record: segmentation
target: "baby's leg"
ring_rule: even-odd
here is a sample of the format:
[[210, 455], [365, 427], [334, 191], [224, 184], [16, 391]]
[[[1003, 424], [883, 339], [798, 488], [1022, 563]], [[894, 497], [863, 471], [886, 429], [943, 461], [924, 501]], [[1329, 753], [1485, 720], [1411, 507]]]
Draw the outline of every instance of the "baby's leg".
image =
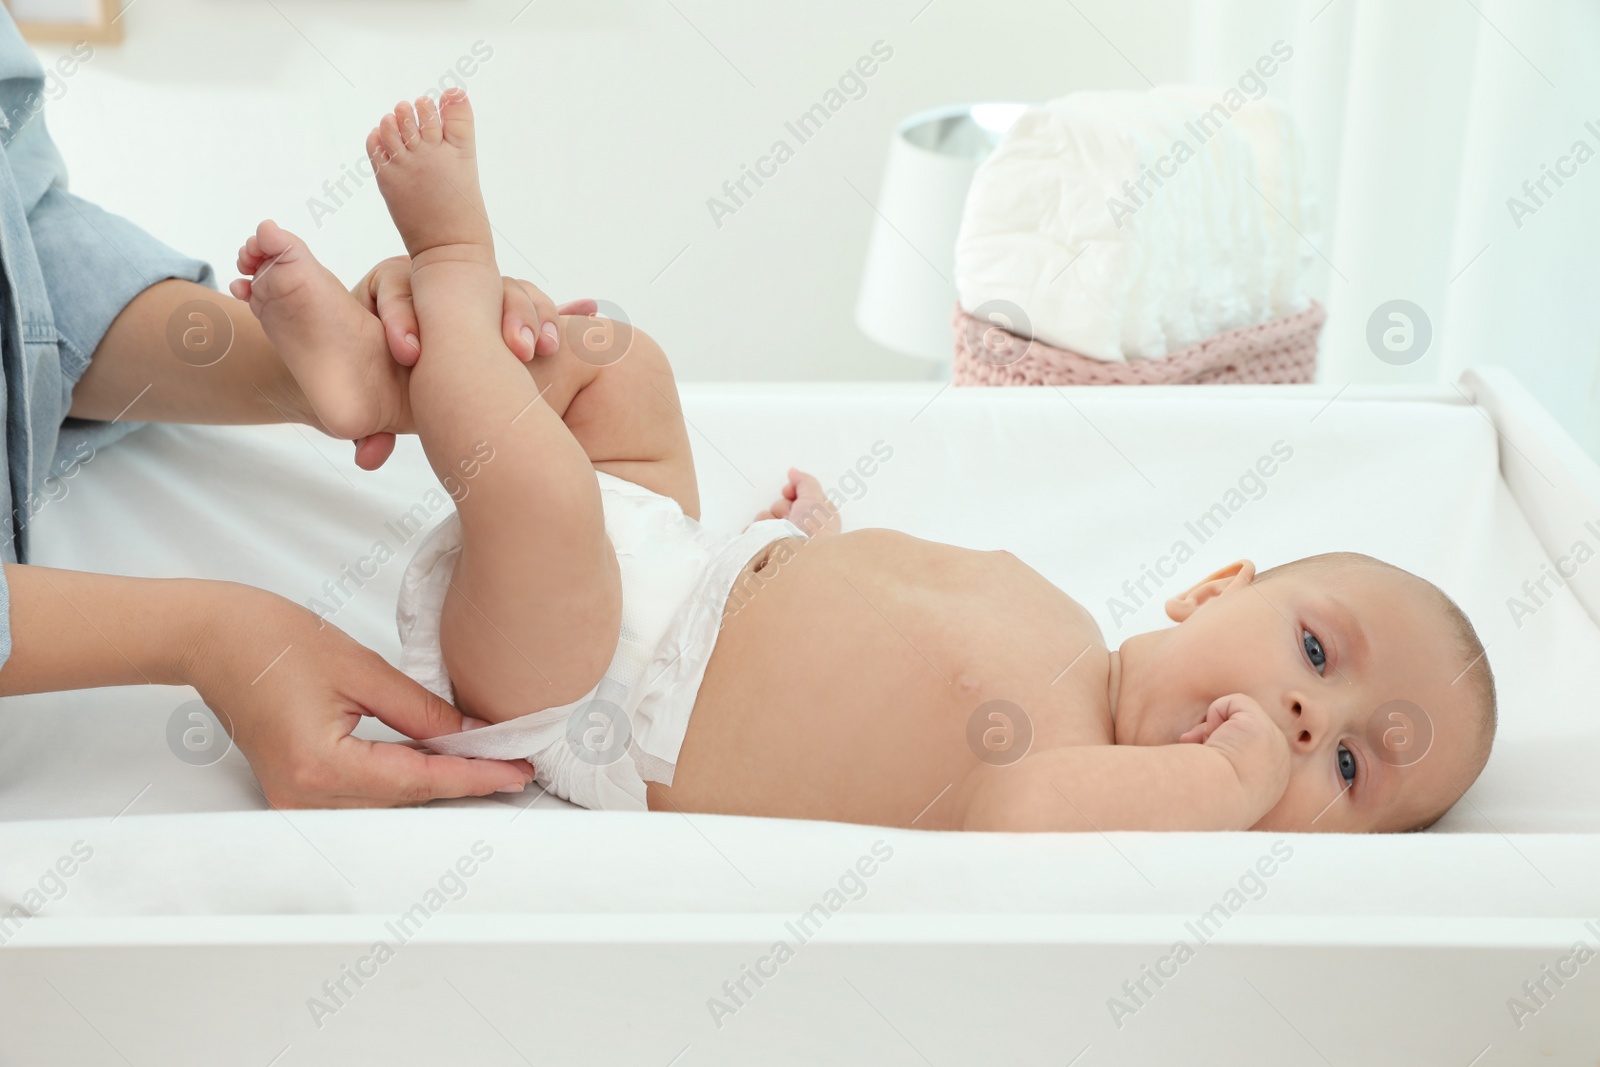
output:
[[578, 699], [599, 681], [614, 654], [620, 623], [621, 595], [618, 565], [605, 531], [598, 487], [588, 457], [500, 337], [501, 283], [477, 179], [472, 111], [463, 92], [451, 89], [436, 108], [426, 97], [387, 116], [368, 139], [380, 189], [413, 261], [412, 288], [423, 354], [409, 380], [412, 417], [430, 462], [441, 479], [457, 477], [459, 465], [493, 450], [458, 503], [464, 542], [441, 619], [443, 655], [462, 711], [495, 722]]
[[[700, 517], [698, 488], [689, 437], [670, 363], [658, 344], [640, 329], [591, 317], [564, 317], [560, 351], [535, 357], [527, 366], [548, 405], [559, 413], [595, 468], [676, 500], [687, 516]], [[624, 337], [614, 350], [603, 352], [607, 362], [599, 366], [582, 346], [584, 336], [606, 329]]]
[[[376, 432], [415, 433], [409, 402], [409, 370], [391, 358], [382, 324], [314, 256], [301, 238], [265, 220], [239, 251], [238, 268], [248, 276], [232, 283], [234, 294], [247, 301], [283, 363], [322, 413], [318, 427], [335, 436], [353, 438]], [[544, 403], [565, 422], [595, 468], [675, 499], [689, 516], [699, 518], [698, 493], [692, 455], [671, 366], [656, 341], [634, 327], [588, 316], [563, 316], [560, 349], [525, 364]], [[616, 343], [595, 352], [592, 338], [609, 334]]]

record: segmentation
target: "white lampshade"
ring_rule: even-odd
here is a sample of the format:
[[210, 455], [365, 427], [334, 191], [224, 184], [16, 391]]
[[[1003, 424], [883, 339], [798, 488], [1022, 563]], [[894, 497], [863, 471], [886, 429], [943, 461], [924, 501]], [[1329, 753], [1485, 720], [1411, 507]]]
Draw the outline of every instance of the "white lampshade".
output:
[[873, 219], [873, 226], [856, 312], [857, 324], [870, 338], [898, 351], [948, 364], [953, 349], [949, 320], [956, 297], [953, 278], [954, 247], [968, 190], [977, 167], [1026, 108], [1024, 104], [965, 104], [921, 112], [904, 120], [894, 132]]

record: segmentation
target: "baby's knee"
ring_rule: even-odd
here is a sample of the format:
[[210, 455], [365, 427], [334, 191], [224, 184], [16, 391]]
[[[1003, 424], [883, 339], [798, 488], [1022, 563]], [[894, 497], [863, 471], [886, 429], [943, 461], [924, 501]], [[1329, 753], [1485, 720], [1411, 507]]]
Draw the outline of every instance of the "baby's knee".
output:
[[595, 376], [628, 377], [639, 375], [655, 379], [672, 377], [671, 366], [663, 349], [652, 336], [630, 323], [598, 316], [564, 316], [562, 326], [563, 346], [567, 352], [592, 370]]

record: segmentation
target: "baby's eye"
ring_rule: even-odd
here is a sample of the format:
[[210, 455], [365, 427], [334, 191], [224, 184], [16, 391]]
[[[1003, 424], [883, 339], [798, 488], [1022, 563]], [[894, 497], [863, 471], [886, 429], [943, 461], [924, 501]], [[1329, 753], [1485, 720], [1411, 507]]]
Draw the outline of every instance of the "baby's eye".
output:
[[1319, 639], [1311, 632], [1303, 630], [1302, 636], [1303, 647], [1310, 662], [1320, 675], [1324, 672], [1326, 657]]
[[1357, 772], [1357, 764], [1354, 756], [1345, 745], [1341, 744], [1337, 748], [1336, 760], [1339, 773], [1344, 782], [1348, 784], [1353, 783]]

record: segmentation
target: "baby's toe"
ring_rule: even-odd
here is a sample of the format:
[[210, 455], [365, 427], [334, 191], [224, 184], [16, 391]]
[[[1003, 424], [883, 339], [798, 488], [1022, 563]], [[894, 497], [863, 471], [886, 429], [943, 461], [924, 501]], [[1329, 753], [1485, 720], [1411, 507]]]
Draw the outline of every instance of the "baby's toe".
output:
[[402, 142], [397, 120], [393, 114], [387, 114], [380, 121], [377, 130], [378, 137], [381, 145], [391, 158], [398, 155], [402, 150]]
[[261, 222], [252, 240], [263, 259], [279, 255], [288, 250], [294, 242], [294, 235], [280, 227], [271, 219]]
[[375, 126], [368, 134], [365, 144], [367, 155], [375, 168], [388, 162], [389, 157], [380, 140], [379, 129]]
[[430, 96], [425, 95], [418, 98], [415, 103], [417, 122], [421, 135], [425, 141], [431, 144], [438, 143], [442, 137], [442, 127], [438, 107]]
[[474, 141], [474, 113], [465, 90], [452, 87], [442, 95], [439, 105], [443, 135], [454, 145], [471, 148]]
[[410, 147], [417, 143], [419, 135], [416, 119], [412, 106], [409, 102], [401, 101], [396, 107], [394, 112], [402, 142], [405, 146]]

